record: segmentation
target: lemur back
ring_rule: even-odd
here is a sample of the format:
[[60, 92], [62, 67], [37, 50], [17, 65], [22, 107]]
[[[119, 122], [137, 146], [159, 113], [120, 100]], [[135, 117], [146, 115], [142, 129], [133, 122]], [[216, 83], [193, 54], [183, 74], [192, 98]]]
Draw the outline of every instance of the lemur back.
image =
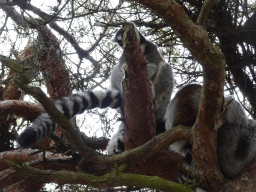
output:
[[[221, 117], [225, 123], [218, 129], [217, 138], [217, 147], [218, 163], [221, 171], [226, 178], [235, 178], [256, 155], [256, 142], [254, 137], [256, 124], [254, 119], [248, 119], [241, 105], [230, 96], [224, 98], [224, 103], [227, 104]], [[195, 122], [199, 105], [200, 97], [202, 86], [193, 84], [192, 85], [188, 85], [179, 90], [168, 106], [165, 117], [166, 121], [166, 129], [168, 130], [178, 125], [183, 125], [192, 126]], [[189, 144], [184, 141], [178, 141], [171, 145], [170, 149], [181, 153], [185, 158], [185, 166], [191, 166], [192, 157], [189, 153], [191, 148], [191, 144]], [[184, 183], [186, 179], [186, 174], [185, 176], [181, 174], [179, 180]]]
[[[158, 50], [157, 46], [149, 41], [147, 41], [134, 25], [137, 36], [138, 41], [147, 61], [147, 65], [149, 80], [151, 81], [154, 101], [155, 105], [156, 123], [156, 132], [157, 134], [161, 133], [165, 130], [164, 115], [166, 111], [167, 104], [169, 103], [174, 84], [173, 74], [171, 66], [165, 62]], [[123, 53], [119, 59], [119, 63], [113, 68], [111, 75], [111, 88], [118, 89], [116, 90], [122, 91], [122, 82], [124, 78], [124, 69], [126, 61]], [[121, 122], [118, 132], [115, 134], [108, 144], [107, 151], [109, 155], [120, 153], [124, 151], [124, 142], [123, 144], [124, 136], [124, 129], [123, 122]], [[117, 32], [112, 41], [115, 42], [122, 48], [123, 30], [121, 27]]]

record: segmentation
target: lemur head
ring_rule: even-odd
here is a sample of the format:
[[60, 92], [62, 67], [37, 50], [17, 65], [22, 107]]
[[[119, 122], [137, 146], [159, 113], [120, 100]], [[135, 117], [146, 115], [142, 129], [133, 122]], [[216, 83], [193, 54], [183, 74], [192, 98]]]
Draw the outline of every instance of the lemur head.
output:
[[[112, 42], [114, 42], [118, 44], [119, 46], [123, 48], [123, 28], [121, 27], [117, 32], [113, 38], [112, 37]], [[137, 38], [140, 44], [141, 45], [146, 43], [147, 41], [143, 35], [139, 32], [134, 23], [130, 22], [128, 22], [134, 26]]]

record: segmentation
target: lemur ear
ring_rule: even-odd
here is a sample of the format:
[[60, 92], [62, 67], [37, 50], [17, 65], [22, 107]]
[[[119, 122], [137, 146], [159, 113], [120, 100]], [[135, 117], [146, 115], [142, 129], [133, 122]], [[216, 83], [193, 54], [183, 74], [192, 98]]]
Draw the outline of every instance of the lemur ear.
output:
[[110, 41], [116, 43], [121, 47], [122, 47], [122, 42], [123, 34], [123, 30], [121, 27], [117, 32], [111, 40], [110, 38]]
[[116, 43], [117, 43], [116, 35], [110, 39], [111, 42]]

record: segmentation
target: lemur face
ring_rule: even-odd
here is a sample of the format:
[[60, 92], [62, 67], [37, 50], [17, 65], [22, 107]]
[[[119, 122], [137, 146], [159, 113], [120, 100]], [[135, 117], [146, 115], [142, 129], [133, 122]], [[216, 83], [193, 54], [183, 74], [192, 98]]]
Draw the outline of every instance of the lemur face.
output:
[[123, 29], [122, 28], [118, 30], [113, 40], [113, 42], [115, 42], [121, 47], [123, 47], [122, 41], [123, 37]]
[[[115, 35], [112, 40], [112, 42], [114, 42], [118, 44], [119, 46], [123, 48], [123, 28], [120, 28]], [[141, 45], [147, 42], [147, 41], [144, 36], [140, 33], [133, 23], [132, 23], [135, 29], [136, 36], [139, 43]]]

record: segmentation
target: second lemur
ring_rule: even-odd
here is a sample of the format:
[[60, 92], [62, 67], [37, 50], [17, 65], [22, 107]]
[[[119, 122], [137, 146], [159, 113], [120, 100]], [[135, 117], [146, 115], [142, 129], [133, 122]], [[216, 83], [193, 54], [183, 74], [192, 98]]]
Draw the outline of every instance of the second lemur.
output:
[[[147, 62], [148, 75], [152, 85], [153, 95], [155, 105], [156, 125], [156, 133], [158, 134], [165, 131], [164, 120], [164, 115], [166, 111], [167, 104], [169, 103], [174, 84], [173, 74], [171, 66], [167, 63], [166, 63], [158, 50], [158, 47], [153, 43], [149, 41], [141, 34], [133, 23], [130, 23], [134, 26], [137, 38], [141, 48], [146, 58]], [[124, 68], [126, 63], [125, 58], [123, 53], [119, 59], [119, 63], [116, 65], [114, 67], [111, 74], [111, 90], [115, 89], [122, 92], [122, 82], [124, 78]], [[107, 151], [109, 155], [123, 152], [124, 148], [123, 142], [124, 136], [123, 123], [121, 123], [118, 131], [113, 137], [108, 144]], [[117, 32], [112, 40], [116, 43], [122, 48], [123, 46], [123, 30], [121, 27]]]
[[[254, 137], [256, 125], [256, 121], [252, 119], [248, 119], [241, 105], [229, 95], [228, 97], [224, 97], [224, 103], [227, 105], [222, 114], [221, 117], [224, 123], [218, 130], [217, 137], [217, 154], [219, 167], [223, 174], [227, 178], [235, 178], [256, 155], [256, 141]], [[165, 117], [166, 121], [166, 129], [168, 130], [178, 125], [194, 126], [194, 125], [199, 107], [200, 96], [202, 87], [200, 85], [192, 84], [186, 86], [179, 90], [168, 106]], [[185, 141], [177, 141], [170, 146], [170, 150], [173, 150], [179, 153], [181, 152], [184, 157], [185, 166], [192, 166], [192, 157], [190, 153], [192, 146]], [[181, 172], [179, 176], [179, 180], [182, 184], [186, 181], [187, 175]]]

